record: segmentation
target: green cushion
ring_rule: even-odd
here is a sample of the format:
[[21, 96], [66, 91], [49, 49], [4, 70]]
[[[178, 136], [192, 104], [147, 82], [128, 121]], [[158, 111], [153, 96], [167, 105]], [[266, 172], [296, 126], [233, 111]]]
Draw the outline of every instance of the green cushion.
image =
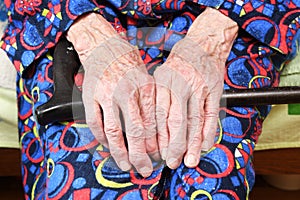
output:
[[[280, 82], [279, 86], [300, 86], [300, 55], [298, 54], [284, 69], [282, 73], [280, 78]], [[288, 105], [288, 114], [291, 115], [300, 115], [300, 104], [292, 104]]]
[[289, 104], [288, 107], [288, 114], [291, 115], [300, 115], [300, 104]]
[[287, 65], [286, 65], [281, 74], [280, 81], [280, 86], [300, 86], [300, 54], [299, 54]]

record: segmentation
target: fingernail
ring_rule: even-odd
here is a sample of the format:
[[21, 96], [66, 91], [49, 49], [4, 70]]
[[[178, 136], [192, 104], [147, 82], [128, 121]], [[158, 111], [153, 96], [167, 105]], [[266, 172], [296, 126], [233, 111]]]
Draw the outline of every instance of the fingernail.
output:
[[168, 166], [172, 169], [176, 168], [178, 163], [178, 160], [174, 158], [171, 158], [167, 160], [167, 166]]
[[167, 154], [167, 148], [163, 148], [161, 151], [161, 156], [163, 160], [166, 160]]
[[145, 167], [140, 168], [139, 172], [143, 177], [147, 177], [151, 175], [153, 170], [150, 168], [145, 166]]
[[127, 171], [131, 169], [131, 166], [128, 162], [124, 161], [120, 161], [119, 165], [121, 166], [118, 166], [122, 169], [120, 170]]
[[188, 155], [187, 159], [186, 160], [186, 165], [190, 166], [188, 167], [193, 167], [197, 165], [197, 158], [193, 155]]

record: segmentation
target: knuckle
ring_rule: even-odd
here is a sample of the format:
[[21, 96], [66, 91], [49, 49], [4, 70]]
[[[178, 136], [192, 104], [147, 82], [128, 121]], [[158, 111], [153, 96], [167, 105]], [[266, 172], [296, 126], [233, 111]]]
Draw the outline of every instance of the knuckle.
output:
[[202, 136], [199, 134], [195, 134], [192, 138], [191, 136], [189, 143], [190, 143], [189, 146], [190, 148], [193, 144], [193, 146], [197, 145], [195, 146], [200, 146], [202, 142]]
[[131, 137], [135, 138], [139, 137], [140, 139], [142, 135], [143, 136], [144, 131], [144, 127], [142, 125], [138, 124], [131, 123], [131, 125], [130, 123], [126, 131], [128, 132], [126, 134]]
[[181, 156], [186, 152], [187, 148], [186, 141], [182, 142], [174, 142], [170, 143], [168, 153], [170, 153], [175, 156], [177, 156], [175, 157]]
[[109, 127], [105, 126], [105, 130], [104, 130], [106, 135], [110, 136], [111, 140], [114, 141], [118, 141], [120, 136], [121, 136], [121, 132], [122, 134], [121, 130], [116, 127]]
[[182, 126], [186, 121], [181, 115], [177, 115], [175, 116], [170, 116], [168, 119], [168, 124], [171, 124], [172, 128], [178, 128], [182, 127]]
[[147, 139], [151, 140], [156, 138], [157, 135], [156, 126], [148, 126], [150, 127], [147, 126], [145, 130], [146, 134], [146, 139]]
[[167, 109], [163, 107], [156, 106], [156, 113], [155, 114], [158, 121], [162, 121], [160, 120], [164, 118], [168, 115], [168, 109]]
[[205, 112], [205, 116], [203, 117], [208, 118], [208, 117], [211, 118], [216, 119], [216, 121], [219, 115], [219, 109], [213, 109]]
[[135, 166], [141, 166], [147, 163], [147, 155], [145, 153], [131, 152], [129, 154], [129, 161]]

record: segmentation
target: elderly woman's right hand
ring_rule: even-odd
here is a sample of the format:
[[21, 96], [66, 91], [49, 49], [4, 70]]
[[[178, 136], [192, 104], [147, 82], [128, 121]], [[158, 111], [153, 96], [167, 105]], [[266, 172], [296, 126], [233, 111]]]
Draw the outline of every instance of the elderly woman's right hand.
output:
[[[83, 84], [83, 99], [86, 115], [86, 120], [91, 130], [100, 143], [109, 147], [110, 152], [119, 167], [125, 171], [130, 169], [132, 164], [140, 174], [146, 177], [152, 173], [153, 169], [151, 160], [149, 155], [155, 158], [159, 158], [159, 152], [156, 137], [155, 110], [155, 101], [154, 82], [152, 77], [148, 74], [137, 48], [131, 45], [117, 34], [111, 25], [101, 16], [92, 12], [78, 21], [70, 28], [67, 38], [73, 43], [85, 70], [85, 76]], [[126, 139], [122, 132], [122, 119], [121, 115], [123, 115]], [[128, 146], [126, 149], [125, 140], [127, 140]]]

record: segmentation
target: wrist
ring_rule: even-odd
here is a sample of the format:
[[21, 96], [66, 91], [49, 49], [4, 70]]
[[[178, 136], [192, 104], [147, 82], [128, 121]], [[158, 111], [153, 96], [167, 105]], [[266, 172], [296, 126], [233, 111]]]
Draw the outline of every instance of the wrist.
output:
[[68, 40], [72, 43], [80, 58], [81, 62], [84, 62], [86, 58], [90, 55], [91, 51], [111, 38], [116, 38], [120, 37], [118, 34], [110, 24], [110, 23], [105, 20], [100, 14], [93, 13], [89, 13], [76, 20], [69, 29], [66, 36]]
[[[234, 41], [237, 36], [238, 32], [238, 24], [228, 17], [224, 15], [217, 10], [212, 8], [207, 7], [205, 11], [198, 16], [193, 23], [187, 33], [186, 37], [195, 42], [196, 44], [201, 46], [201, 48], [209, 54], [217, 53], [222, 54], [228, 55], [227, 54], [231, 48]], [[223, 60], [225, 55], [220, 55]]]
[[226, 16], [219, 11], [213, 8], [207, 7], [194, 21], [191, 26], [187, 33], [188, 36], [194, 37], [203, 35], [217, 35], [220, 33], [225, 31], [236, 32], [238, 31], [238, 27], [237, 23], [230, 18]]

